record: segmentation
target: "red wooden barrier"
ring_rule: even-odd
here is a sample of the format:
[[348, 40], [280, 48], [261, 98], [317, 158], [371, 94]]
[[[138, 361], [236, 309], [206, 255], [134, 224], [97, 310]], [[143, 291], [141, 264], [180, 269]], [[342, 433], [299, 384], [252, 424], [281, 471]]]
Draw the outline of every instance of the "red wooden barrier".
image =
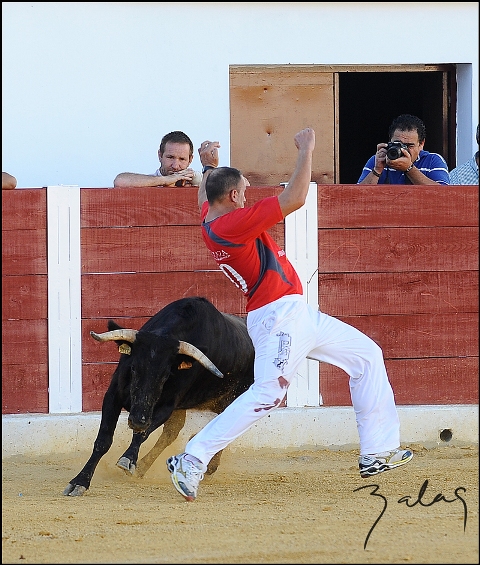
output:
[[[381, 345], [398, 404], [478, 404], [478, 187], [446, 187], [322, 185], [318, 186], [319, 250], [319, 303], [322, 310], [359, 328]], [[115, 344], [100, 344], [89, 337], [90, 330], [105, 331], [108, 317], [136, 329], [167, 303], [184, 296], [204, 295], [223, 311], [245, 315], [243, 296], [218, 269], [201, 241], [196, 188], [81, 189], [82, 347], [83, 410], [100, 410], [103, 395], [119, 357]], [[48, 412], [46, 189], [18, 189], [2, 193], [2, 284], [2, 413]], [[347, 375], [331, 365], [321, 364], [320, 387], [325, 406], [350, 405]], [[279, 187], [250, 188], [247, 193], [248, 203], [281, 191]], [[284, 227], [281, 223], [271, 230], [275, 239], [284, 247]]]
[[29, 412], [48, 413], [47, 273], [46, 218], [46, 189], [2, 190], [2, 413], [25, 413]]
[[[387, 368], [398, 404], [478, 404], [478, 187], [468, 186], [330, 185], [318, 188], [319, 246], [319, 305], [322, 310], [356, 327], [374, 339], [383, 349]], [[322, 364], [320, 383], [325, 405], [351, 405], [348, 383], [342, 370]]]
[[[127, 327], [138, 329], [149, 318], [169, 302], [187, 296], [202, 295], [212, 301], [219, 310], [245, 316], [245, 301], [243, 296], [218, 269], [201, 239], [196, 188], [160, 189], [156, 188], [128, 189], [82, 189], [81, 196], [82, 314], [83, 400], [85, 411], [98, 410], [119, 356], [116, 346], [112, 343], [100, 344], [89, 337], [90, 330], [105, 331], [108, 317]], [[280, 187], [250, 189], [246, 197], [251, 204], [258, 199], [280, 192]], [[280, 223], [270, 232], [284, 248], [284, 226]]]

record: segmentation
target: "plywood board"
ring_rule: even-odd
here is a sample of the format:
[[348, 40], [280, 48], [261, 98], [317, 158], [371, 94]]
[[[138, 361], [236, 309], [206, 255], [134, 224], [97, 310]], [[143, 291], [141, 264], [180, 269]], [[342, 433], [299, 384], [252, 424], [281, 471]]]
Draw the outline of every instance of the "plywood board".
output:
[[334, 73], [303, 70], [299, 72], [296, 67], [290, 70], [286, 68], [281, 71], [265, 69], [259, 74], [246, 68], [230, 67], [230, 164], [242, 171], [252, 184], [265, 185], [276, 185], [288, 181], [294, 170], [297, 154], [293, 138], [296, 133], [306, 127], [313, 127], [318, 134], [316, 138], [316, 149], [313, 156], [312, 171], [312, 181], [321, 184], [334, 183], [334, 144], [335, 130], [334, 99]]

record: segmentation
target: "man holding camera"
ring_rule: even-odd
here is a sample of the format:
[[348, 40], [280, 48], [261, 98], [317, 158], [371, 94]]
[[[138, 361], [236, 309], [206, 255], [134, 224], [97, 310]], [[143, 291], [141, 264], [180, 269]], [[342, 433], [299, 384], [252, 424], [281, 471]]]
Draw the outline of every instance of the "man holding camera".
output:
[[394, 119], [389, 129], [389, 143], [378, 143], [376, 154], [370, 158], [364, 167], [357, 184], [398, 184], [431, 185], [437, 184], [450, 185], [448, 167], [443, 157], [436, 153], [430, 153], [423, 150], [425, 139], [425, 125], [421, 119], [413, 115], [403, 114]]

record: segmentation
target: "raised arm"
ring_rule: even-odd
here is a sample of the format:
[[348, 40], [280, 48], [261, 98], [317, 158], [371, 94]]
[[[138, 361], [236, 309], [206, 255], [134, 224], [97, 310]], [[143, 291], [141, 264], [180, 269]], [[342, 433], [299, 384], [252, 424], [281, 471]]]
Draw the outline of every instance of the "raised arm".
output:
[[315, 131], [311, 128], [306, 128], [296, 134], [294, 138], [295, 144], [298, 150], [296, 166], [294, 171], [287, 185], [283, 191], [278, 197], [279, 203], [284, 217], [303, 206], [305, 202], [311, 180], [312, 160], [312, 156], [315, 145]]
[[206, 180], [212, 169], [218, 167], [219, 159], [218, 149], [221, 147], [218, 141], [211, 142], [207, 140], [203, 142], [198, 150], [201, 162], [203, 167], [212, 167], [203, 172], [203, 177], [199, 187], [198, 196], [198, 204], [200, 211], [203, 204], [207, 199], [205, 185]]

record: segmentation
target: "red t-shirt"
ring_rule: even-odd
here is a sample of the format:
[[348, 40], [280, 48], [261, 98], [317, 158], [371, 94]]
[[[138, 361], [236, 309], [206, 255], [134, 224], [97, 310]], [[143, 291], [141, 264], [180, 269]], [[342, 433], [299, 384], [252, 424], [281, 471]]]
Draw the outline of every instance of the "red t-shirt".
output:
[[234, 210], [209, 222], [204, 222], [209, 209], [207, 201], [203, 204], [201, 212], [202, 228], [202, 235], [206, 245], [221, 270], [247, 297], [246, 312], [256, 309], [285, 295], [294, 294], [303, 294], [302, 284], [294, 268], [287, 258], [285, 253], [266, 231], [284, 218], [276, 195], [261, 200], [252, 206]]

